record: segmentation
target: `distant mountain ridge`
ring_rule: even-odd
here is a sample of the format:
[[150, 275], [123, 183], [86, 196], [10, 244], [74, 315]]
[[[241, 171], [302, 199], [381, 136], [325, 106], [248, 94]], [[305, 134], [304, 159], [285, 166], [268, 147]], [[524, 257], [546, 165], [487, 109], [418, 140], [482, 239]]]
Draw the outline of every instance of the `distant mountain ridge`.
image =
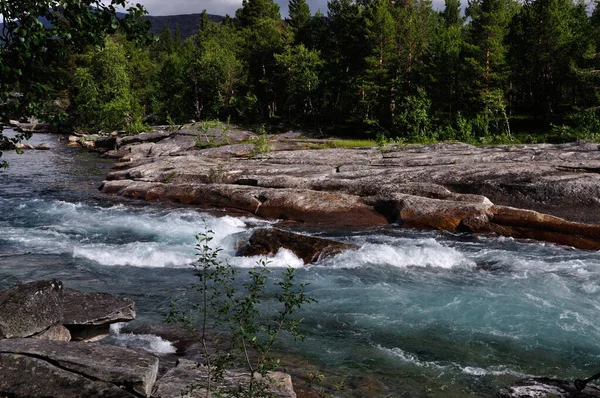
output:
[[[178, 25], [183, 40], [184, 40], [191, 36], [196, 32], [201, 20], [201, 16], [200, 12], [195, 14], [188, 14], [165, 16], [146, 16], [145, 18], [152, 23], [151, 31], [157, 34], [165, 25], [174, 33]], [[222, 16], [209, 14], [209, 20], [217, 23], [222, 21], [226, 18]], [[48, 21], [44, 18], [41, 19], [45, 26], [49, 26]], [[125, 13], [118, 13], [118, 17], [124, 17]], [[3, 27], [3, 23], [0, 23], [0, 31]]]
[[[146, 19], [152, 23], [151, 31], [157, 34], [165, 25], [174, 33], [177, 26], [178, 26], [183, 40], [191, 36], [196, 32], [201, 20], [201, 13], [189, 14], [166, 16], [146, 16]], [[210, 21], [219, 23], [226, 18], [222, 16], [209, 14], [208, 16]]]

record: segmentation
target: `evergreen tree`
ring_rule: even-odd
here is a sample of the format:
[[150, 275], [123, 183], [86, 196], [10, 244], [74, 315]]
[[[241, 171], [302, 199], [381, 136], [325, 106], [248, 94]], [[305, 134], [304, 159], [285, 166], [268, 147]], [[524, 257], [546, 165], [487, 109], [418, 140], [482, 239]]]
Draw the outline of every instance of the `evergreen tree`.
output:
[[[531, 111], [535, 117], [551, 115], [565, 100], [572, 102], [572, 89], [576, 84], [571, 67], [580, 64], [588, 43], [587, 36], [585, 9], [575, 4], [570, 0], [531, 0], [526, 2], [516, 19], [511, 32], [511, 58], [519, 91], [518, 99], [523, 110]], [[579, 19], [575, 18], [579, 12]]]
[[334, 122], [349, 122], [362, 121], [365, 113], [360, 112], [361, 104], [366, 98], [366, 91], [361, 88], [361, 81], [364, 75], [365, 67], [365, 61], [370, 52], [370, 45], [365, 41], [366, 31], [366, 22], [364, 16], [364, 6], [350, 0], [333, 0], [328, 3], [328, 13], [330, 28], [328, 42], [323, 50], [327, 52], [327, 93], [329, 109], [328, 113]]
[[279, 5], [272, 0], [243, 0], [242, 7], [236, 11], [236, 17], [241, 27], [248, 27], [257, 24], [262, 19], [281, 20]]
[[460, 0], [445, 0], [445, 6], [442, 15], [444, 22], [447, 27], [459, 25], [463, 24], [464, 19], [465, 18], [461, 17], [460, 10], [461, 4]]
[[290, 19], [289, 24], [291, 30], [294, 35], [294, 40], [296, 44], [301, 44], [310, 45], [310, 35], [311, 13], [309, 6], [305, 0], [289, 0], [289, 15]]
[[366, 59], [366, 69], [362, 85], [365, 94], [363, 102], [365, 119], [371, 119], [376, 118], [389, 123], [393, 117], [393, 111], [392, 94], [390, 90], [392, 83], [390, 79], [392, 66], [391, 62], [394, 58], [395, 54], [394, 39], [396, 26], [392, 14], [392, 5], [390, 0], [374, 0], [367, 9], [366, 18], [367, 41], [371, 46], [371, 53]]
[[464, 20], [460, 15], [460, 2], [455, 0], [446, 0], [446, 7], [441, 13], [441, 23], [437, 24], [434, 35], [431, 41], [427, 55], [426, 76], [425, 84], [431, 97], [433, 110], [437, 115], [439, 119], [446, 123], [451, 123], [459, 111], [463, 103], [462, 94], [463, 88], [461, 84], [462, 54], [465, 46], [464, 39], [464, 30], [463, 26]]

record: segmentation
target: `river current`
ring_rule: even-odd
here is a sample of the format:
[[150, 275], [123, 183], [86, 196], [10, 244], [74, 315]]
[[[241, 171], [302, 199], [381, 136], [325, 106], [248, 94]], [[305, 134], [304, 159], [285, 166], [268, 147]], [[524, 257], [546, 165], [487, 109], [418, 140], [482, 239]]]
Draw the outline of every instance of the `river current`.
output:
[[[527, 376], [583, 378], [600, 371], [600, 254], [542, 243], [390, 228], [368, 231], [323, 232], [311, 234], [360, 245], [359, 251], [345, 253], [310, 267], [285, 249], [269, 260], [274, 276], [288, 266], [296, 267], [299, 282], [308, 283], [307, 291], [319, 301], [300, 311], [306, 340], [281, 349], [290, 352], [298, 365], [322, 370], [333, 384], [344, 385], [341, 392], [331, 391], [335, 396], [438, 397], [492, 397], [499, 388]], [[268, 221], [108, 197], [96, 190], [113, 163], [81, 150], [69, 148], [55, 136], [35, 135], [32, 143], [50, 142], [52, 151], [32, 151], [22, 155], [4, 154], [11, 167], [0, 173], [0, 289], [31, 280], [58, 278], [70, 287], [87, 291], [100, 291], [130, 297], [136, 301], [139, 323], [161, 323], [171, 298], [185, 298], [193, 281], [194, 235], [208, 228], [215, 233], [214, 245], [222, 248], [221, 256], [239, 268], [251, 268], [259, 258], [234, 258], [237, 237], [259, 227], [270, 227]], [[168, 342], [153, 340], [149, 350], [169, 350]]]

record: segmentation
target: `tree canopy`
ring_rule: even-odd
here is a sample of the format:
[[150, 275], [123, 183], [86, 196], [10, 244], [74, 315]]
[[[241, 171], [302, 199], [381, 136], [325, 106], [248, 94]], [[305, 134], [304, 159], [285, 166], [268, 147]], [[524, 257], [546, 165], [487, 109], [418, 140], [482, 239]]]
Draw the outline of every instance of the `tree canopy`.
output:
[[[100, 0], [1, 0], [0, 5], [0, 14], [4, 19], [0, 33], [0, 106], [2, 121], [24, 115], [57, 115], [48, 108], [48, 100], [60, 96], [59, 92], [70, 87], [68, 64], [71, 55], [81, 53], [92, 47], [103, 46], [106, 36], [119, 31], [131, 40], [144, 40], [149, 26], [139, 20], [146, 12], [140, 4], [130, 7], [123, 19], [117, 16], [117, 7], [124, 7], [128, 5], [126, 0], [112, 0], [108, 3]], [[11, 141], [0, 131], [0, 149], [13, 147], [24, 136], [20, 135]]]
[[[272, 0], [244, 0], [236, 15], [214, 23], [205, 11], [198, 19], [196, 35], [183, 40], [177, 30], [163, 29], [154, 41], [142, 43], [144, 24], [135, 23], [144, 10], [139, 5], [131, 9], [129, 18], [117, 19], [114, 9], [125, 2], [114, 0], [108, 6], [99, 0], [85, 2], [53, 1], [1, 2], [7, 23], [3, 36], [0, 103], [5, 121], [7, 115], [37, 114], [51, 120], [62, 119], [73, 128], [89, 131], [112, 130], [140, 131], [146, 123], [185, 123], [191, 120], [229, 119], [250, 125], [299, 126], [341, 135], [364, 133], [408, 141], [463, 140], [480, 144], [513, 139], [516, 131], [530, 141], [554, 140], [600, 139], [599, 41], [600, 20], [598, 8], [589, 11], [581, 0], [471, 0], [462, 15], [460, 0], [446, 0], [444, 10], [435, 11], [430, 0], [329, 0], [326, 10], [313, 13], [305, 0], [289, 0], [290, 17], [282, 21], [278, 4]], [[68, 106], [57, 111], [52, 104], [64, 97]]]

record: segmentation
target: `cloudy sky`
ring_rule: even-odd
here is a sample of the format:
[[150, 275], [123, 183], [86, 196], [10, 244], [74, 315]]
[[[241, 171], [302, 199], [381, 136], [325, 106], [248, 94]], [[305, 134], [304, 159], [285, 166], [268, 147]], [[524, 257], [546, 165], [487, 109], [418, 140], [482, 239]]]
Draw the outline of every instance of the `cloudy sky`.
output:
[[[212, 14], [223, 15], [228, 14], [233, 16], [238, 8], [241, 7], [242, 0], [142, 0], [130, 0], [131, 3], [139, 3], [144, 5], [151, 15], [172, 15], [194, 13], [199, 13], [206, 9], [208, 13]], [[307, 0], [308, 3], [313, 13], [320, 9], [325, 15], [327, 11], [327, 0]], [[283, 17], [288, 15], [288, 0], [275, 0], [281, 6], [281, 13]], [[439, 3], [443, 4], [443, 0], [434, 0], [434, 6]]]
[[[233, 16], [238, 8], [241, 7], [242, 0], [171, 0], [167, 1], [163, 0], [130, 0], [130, 3], [139, 3], [144, 5], [151, 15], [172, 15], [194, 13], [199, 13], [206, 9], [208, 13], [222, 15], [229, 14]], [[307, 0], [313, 14], [319, 7], [325, 14], [327, 7], [327, 0]], [[287, 16], [287, 12], [288, 0], [276, 0], [277, 3], [280, 4], [282, 16]]]

